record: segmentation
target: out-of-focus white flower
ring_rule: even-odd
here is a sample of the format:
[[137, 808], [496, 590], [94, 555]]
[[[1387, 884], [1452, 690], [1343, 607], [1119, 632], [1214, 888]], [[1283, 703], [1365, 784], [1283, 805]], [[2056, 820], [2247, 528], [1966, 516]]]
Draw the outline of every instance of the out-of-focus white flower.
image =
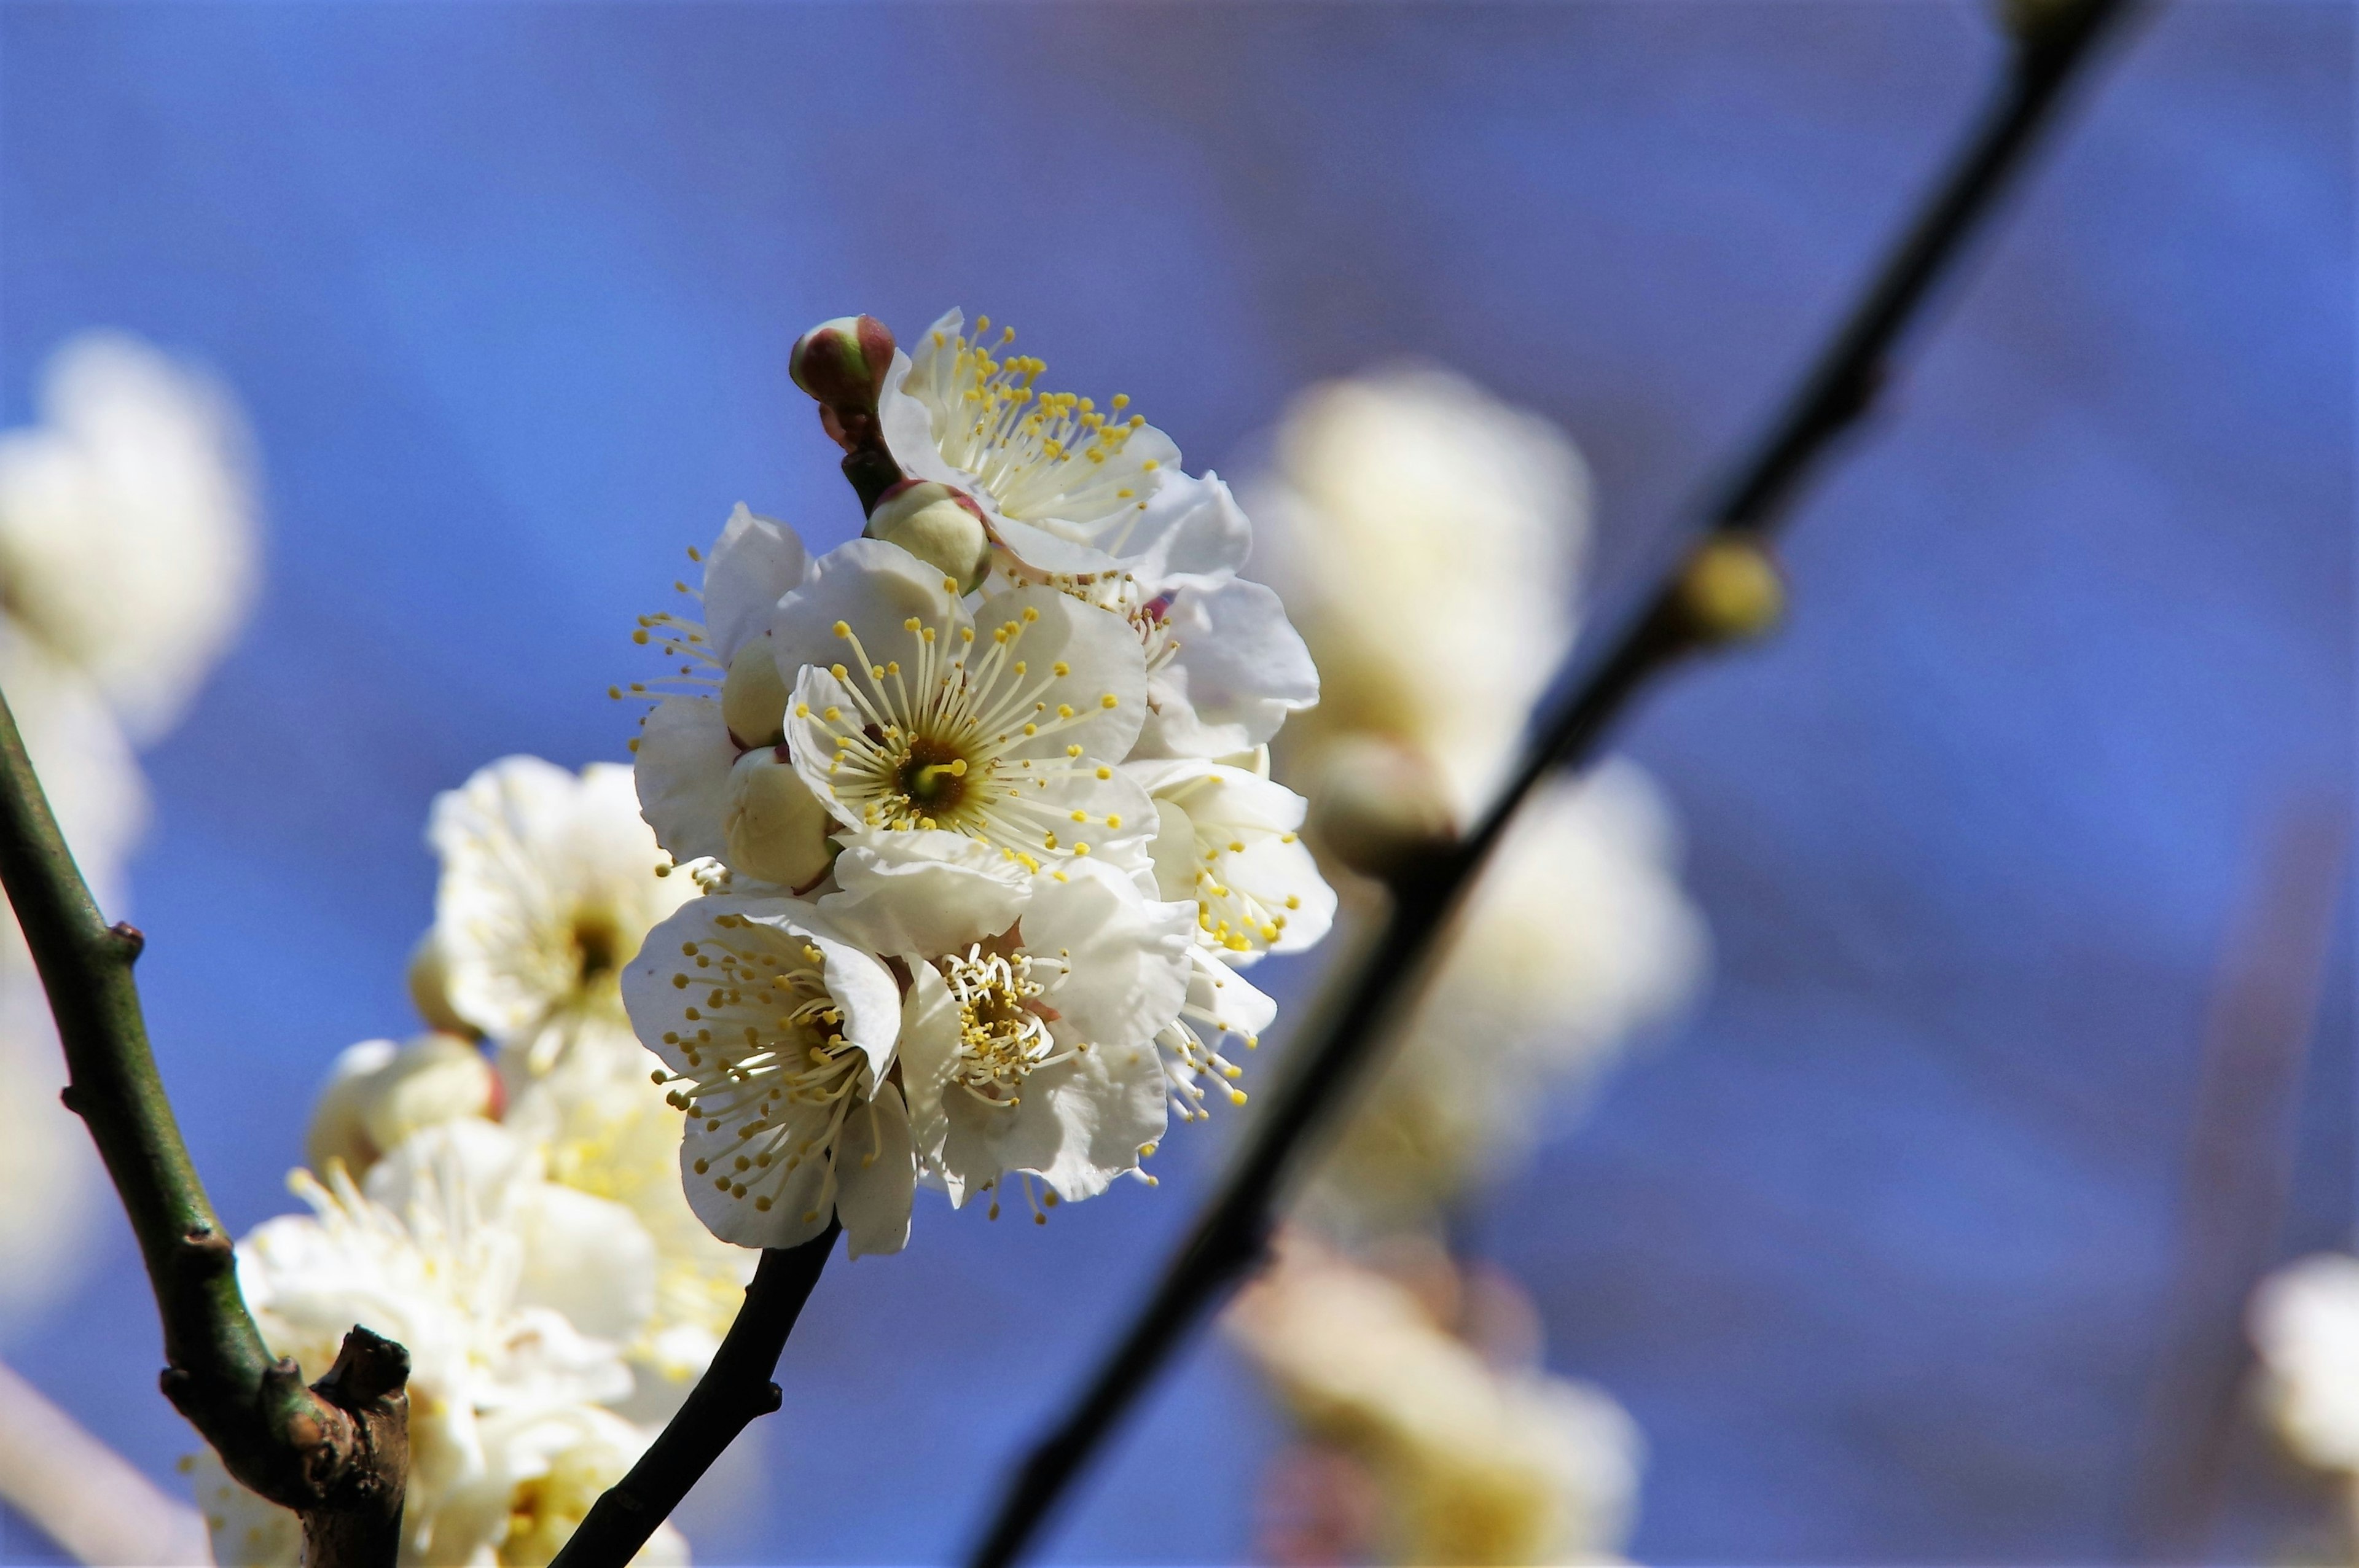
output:
[[1397, 1054], [1345, 1128], [1314, 1192], [1312, 1213], [1347, 1227], [1426, 1218], [1433, 1208], [1527, 1152], [1549, 1090], [1586, 1085], [1639, 1030], [1671, 1014], [1691, 996], [1706, 965], [1708, 933], [1677, 882], [1678, 830], [1656, 787], [1633, 763], [1611, 759], [1584, 776], [1543, 784], [1509, 828], [1476, 890], [1449, 953], [1408, 1023]]
[[1230, 1331], [1271, 1379], [1305, 1433], [1350, 1454], [1372, 1470], [1385, 1504], [1384, 1558], [1407, 1563], [1521, 1564], [1611, 1562], [1629, 1525], [1642, 1457], [1642, 1441], [1626, 1414], [1603, 1391], [1531, 1368], [1495, 1367], [1437, 1323], [1416, 1295], [1390, 1278], [1346, 1262], [1295, 1238], [1281, 1249], [1279, 1262], [1243, 1292], [1225, 1320]]
[[[131, 741], [155, 739], [169, 727], [234, 633], [253, 596], [258, 529], [246, 435], [232, 399], [207, 377], [122, 334], [92, 333], [70, 341], [45, 367], [38, 424], [0, 435], [0, 684], [63, 834], [102, 909], [125, 914], [125, 864], [147, 822], [147, 798]], [[86, 1260], [105, 1185], [87, 1134], [57, 1101], [64, 1072], [46, 1003], [13, 919], [0, 913], [0, 1248], [12, 1262], [0, 1284], [0, 1325], [52, 1300]]]
[[2316, 1467], [2359, 1476], [2359, 1257], [2321, 1253], [2292, 1263], [2262, 1281], [2248, 1309], [2248, 1330], [2260, 1359], [2262, 1401], [2289, 1450]]
[[39, 395], [41, 423], [0, 435], [0, 600], [7, 614], [90, 676], [136, 738], [149, 741], [169, 728], [245, 617], [257, 582], [258, 524], [250, 439], [233, 399], [213, 379], [123, 333], [92, 332], [70, 341], [48, 362]]
[[716, 1237], [743, 1247], [791, 1247], [818, 1235], [832, 1215], [843, 1220], [850, 1254], [897, 1251], [906, 1241], [915, 1172], [900, 1089], [886, 1081], [899, 1029], [900, 996], [892, 976], [875, 957], [847, 941], [817, 910], [792, 899], [715, 893], [677, 913], [656, 931], [624, 979], [624, 991], [635, 1026], [663, 1059], [687, 1128], [679, 1153], [690, 1204]]
[[473, 1043], [450, 1033], [429, 1032], [402, 1045], [384, 1039], [358, 1043], [337, 1056], [316, 1106], [306, 1139], [306, 1159], [313, 1170], [326, 1170], [332, 1161], [341, 1162], [355, 1178], [364, 1175], [382, 1155], [421, 1129], [460, 1118], [487, 1118], [496, 1113], [501, 1088], [491, 1065]]
[[1267, 570], [1317, 659], [1321, 701], [1288, 730], [1306, 790], [1315, 795], [1319, 746], [1334, 738], [1372, 732], [1401, 739], [1426, 753], [1442, 773], [1461, 823], [1473, 819], [1501, 783], [1535, 702], [1571, 643], [1576, 625], [1572, 594], [1589, 526], [1590, 481], [1578, 451], [1546, 420], [1503, 405], [1463, 378], [1439, 369], [1405, 368], [1324, 384], [1299, 396], [1277, 430], [1275, 471], [1248, 492], [1266, 547]]
[[[486, 1121], [458, 1119], [421, 1130], [373, 1169], [365, 1195], [340, 1167], [320, 1180], [299, 1172], [292, 1183], [315, 1213], [266, 1221], [238, 1245], [238, 1282], [274, 1353], [294, 1357], [310, 1380], [331, 1366], [346, 1331], [357, 1322], [398, 1341], [410, 1352], [410, 1487], [404, 1521], [404, 1562], [467, 1563], [497, 1547], [508, 1519], [448, 1506], [490, 1476], [525, 1471], [491, 1446], [505, 1429], [491, 1419], [602, 1404], [628, 1396], [633, 1381], [617, 1340], [636, 1331], [654, 1298], [653, 1245], [623, 1207], [546, 1182], [532, 1150]], [[253, 1520], [240, 1517], [215, 1544], [223, 1561], [235, 1561]]]
[[698, 891], [689, 877], [658, 877], [660, 852], [639, 813], [630, 769], [594, 762], [577, 775], [535, 757], [516, 756], [490, 764], [434, 803], [428, 838], [442, 860], [433, 935], [451, 1005], [456, 1013], [501, 1044], [504, 1062], [520, 1081], [546, 1074], [576, 1042], [623, 1042], [617, 979], [650, 928]]
[[1126, 757], [1145, 719], [1146, 674], [1142, 648], [1125, 621], [1046, 587], [1022, 587], [986, 598], [971, 614], [948, 579], [895, 546], [863, 538], [822, 557], [810, 584], [784, 600], [772, 631], [779, 667], [794, 684], [786, 730], [798, 772], [844, 828], [888, 834], [921, 829], [956, 832], [1034, 861], [1092, 855], [1132, 870], [1144, 868], [1156, 819], [1143, 791], [1111, 766]]
[[[1093, 1196], [1150, 1152], [1167, 1125], [1165, 1075], [1155, 1037], [1179, 1015], [1190, 980], [1190, 906], [1148, 900], [1133, 879], [1100, 863], [1078, 860], [1038, 874], [1023, 888], [1014, 920], [949, 933], [947, 950], [903, 954], [911, 976], [898, 1053], [916, 1146], [928, 1173], [961, 1206], [1014, 1172], [1041, 1177], [1061, 1200]], [[998, 892], [984, 870], [966, 878]]]

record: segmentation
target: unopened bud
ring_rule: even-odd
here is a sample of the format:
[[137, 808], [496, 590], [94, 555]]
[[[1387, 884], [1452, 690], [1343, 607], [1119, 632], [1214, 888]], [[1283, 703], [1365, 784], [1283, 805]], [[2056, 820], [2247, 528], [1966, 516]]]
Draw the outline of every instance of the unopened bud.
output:
[[723, 827], [728, 866], [744, 876], [799, 891], [818, 882], [832, 862], [833, 849], [828, 837], [835, 826], [827, 811], [796, 773], [783, 746], [753, 750], [738, 759], [730, 778]]
[[1704, 643], [1718, 643], [1749, 639], [1764, 633], [1776, 624], [1783, 613], [1785, 589], [1775, 565], [1758, 543], [1744, 536], [1722, 535], [1707, 541], [1696, 550], [1684, 570], [1678, 588], [1680, 608], [1692, 633]]
[[723, 683], [721, 697], [723, 720], [739, 748], [749, 751], [778, 745], [784, 739], [783, 723], [789, 695], [775, 656], [775, 644], [767, 632], [743, 645], [733, 658]]
[[1310, 811], [1310, 827], [1320, 847], [1352, 871], [1381, 880], [1416, 860], [1447, 847], [1458, 835], [1445, 779], [1421, 751], [1383, 738], [1362, 736], [1343, 741], [1322, 752]]
[[836, 318], [810, 330], [796, 341], [789, 356], [789, 373], [796, 384], [825, 407], [842, 413], [874, 413], [894, 355], [895, 342], [889, 329], [871, 316]]
[[906, 480], [887, 490], [871, 513], [864, 532], [866, 536], [894, 543], [958, 583], [962, 594], [979, 586], [990, 566], [990, 542], [980, 506], [967, 493], [940, 482]]

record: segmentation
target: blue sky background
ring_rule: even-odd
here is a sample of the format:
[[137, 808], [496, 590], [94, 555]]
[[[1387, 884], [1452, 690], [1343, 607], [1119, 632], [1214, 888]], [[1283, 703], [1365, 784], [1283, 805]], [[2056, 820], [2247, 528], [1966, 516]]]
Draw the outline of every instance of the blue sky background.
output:
[[[0, 5], [0, 416], [23, 421], [39, 360], [75, 329], [123, 325], [215, 365], [245, 398], [268, 466], [269, 585], [253, 631], [152, 766], [159, 823], [136, 874], [158, 1055], [217, 1204], [238, 1229], [281, 1210], [309, 1098], [336, 1048], [409, 1026], [400, 966], [430, 908], [426, 803], [497, 754], [620, 758], [627, 723], [603, 688], [638, 669], [626, 633], [740, 498], [830, 544], [858, 524], [784, 349], [812, 320], [866, 308], [908, 332], [952, 302], [1016, 323], [1061, 384], [1130, 391], [1198, 465], [1234, 468], [1296, 387], [1408, 352], [1441, 360], [1564, 423], [1596, 468], [1609, 578], [1752, 428], [1870, 261], [1999, 63], [1983, 6], [1966, 3], [1571, 3], [1553, 5]], [[1610, 1388], [1653, 1444], [1635, 1556], [1657, 1562], [2094, 1562], [2120, 1551], [2135, 1425], [2153, 1364], [2200, 1022], [2227, 935], [2269, 836], [2304, 800], [2349, 800], [2353, 739], [2353, 11], [2295, 0], [2168, 5], [2105, 78], [1868, 437], [1812, 498], [1789, 543], [1795, 615], [1774, 644], [1679, 678], [1620, 737], [1677, 802], [1720, 958], [1708, 1001], [1486, 1204], [1477, 1233], [1538, 1295], [1556, 1367]], [[1157, 1192], [1129, 1187], [1038, 1231], [926, 1207], [908, 1253], [831, 1272], [785, 1359], [787, 1402], [686, 1518], [703, 1562], [930, 1562], [957, 1550], [1008, 1461], [1111, 1332], [1204, 1186], [1212, 1143], [1175, 1138]], [[1257, 1470], [1281, 1433], [1228, 1353], [1208, 1341], [1165, 1387], [1053, 1541], [1070, 1561], [1220, 1563], [1246, 1553]], [[158, 1476], [193, 1438], [157, 1396], [154, 1315], [119, 1222], [90, 1286], [5, 1347], [10, 1360]], [[2288, 1254], [2351, 1238], [2353, 972], [2343, 931], [2307, 1089]], [[2316, 1498], [2245, 1465], [2224, 1539], [2251, 1552], [2299, 1528]], [[11, 1522], [0, 1559], [42, 1561], [46, 1547]]]

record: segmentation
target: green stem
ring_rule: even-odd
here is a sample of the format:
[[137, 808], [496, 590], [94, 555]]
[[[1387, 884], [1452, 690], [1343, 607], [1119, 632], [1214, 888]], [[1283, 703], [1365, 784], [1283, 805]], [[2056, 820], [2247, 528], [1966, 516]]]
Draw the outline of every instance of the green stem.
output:
[[293, 1362], [273, 1358], [236, 1285], [233, 1250], [190, 1158], [156, 1067], [132, 971], [146, 940], [134, 926], [106, 924], [63, 840], [5, 697], [0, 696], [0, 879], [47, 992], [70, 1074], [62, 1101], [87, 1125], [130, 1220], [160, 1314], [167, 1366], [161, 1389], [252, 1491], [303, 1515], [313, 1568], [389, 1568], [396, 1556], [406, 1465], [407, 1356], [401, 1347], [356, 1328], [318, 1389], [306, 1389]]

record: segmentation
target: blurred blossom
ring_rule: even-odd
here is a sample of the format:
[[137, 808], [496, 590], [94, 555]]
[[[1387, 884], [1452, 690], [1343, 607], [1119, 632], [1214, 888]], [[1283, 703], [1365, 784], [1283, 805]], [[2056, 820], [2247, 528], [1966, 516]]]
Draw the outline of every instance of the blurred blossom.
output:
[[[133, 743], [156, 741], [175, 722], [245, 617], [256, 581], [260, 528], [248, 438], [234, 402], [212, 378], [123, 333], [90, 333], [69, 341], [51, 357], [41, 379], [39, 424], [0, 434], [0, 684], [68, 843], [98, 903], [114, 917], [126, 912], [125, 866], [147, 824], [147, 796]], [[0, 1325], [13, 1324], [56, 1297], [86, 1258], [107, 1188], [89, 1138], [56, 1098], [66, 1076], [45, 999], [13, 921], [0, 921], [0, 1247], [13, 1265], [0, 1278]]]
[[2359, 1529], [2359, 1257], [2321, 1253], [2290, 1264], [2261, 1282], [2248, 1308], [2248, 1328], [2260, 1362], [2258, 1394], [2286, 1448], [2306, 1464], [2339, 1476], [2353, 1508], [2354, 1529]]
[[[421, 1000], [486, 1036], [498, 1059], [506, 1125], [538, 1150], [554, 1181], [627, 1207], [657, 1246], [656, 1310], [630, 1347], [647, 1373], [636, 1413], [668, 1411], [703, 1368], [735, 1314], [753, 1259], [712, 1238], [690, 1210], [680, 1182], [679, 1116], [653, 1078], [662, 1065], [633, 1036], [618, 980], [655, 924], [699, 892], [689, 874], [658, 875], [666, 860], [640, 815], [629, 768], [594, 762], [578, 774], [521, 755], [493, 762], [435, 802], [428, 838], [442, 861], [434, 925], [420, 946], [432, 965], [412, 965], [413, 989], [440, 990]], [[470, 1092], [454, 1067], [441, 1082], [453, 1097]], [[376, 1093], [391, 1095], [405, 1082], [388, 1078]], [[321, 1115], [329, 1116], [337, 1094], [332, 1085]]]
[[1426, 755], [1440, 772], [1457, 820], [1471, 821], [1503, 781], [1530, 712], [1576, 632], [1575, 589], [1591, 524], [1588, 469], [1568, 438], [1541, 416], [1505, 406], [1462, 377], [1438, 368], [1403, 367], [1317, 386], [1295, 400], [1277, 431], [1273, 470], [1245, 491], [1263, 526], [1264, 565], [1310, 646], [1321, 675], [1321, 701], [1289, 726], [1283, 747], [1289, 774], [1316, 798], [1324, 748], [1347, 737], [1388, 736]]
[[1636, 764], [1612, 758], [1583, 775], [1541, 785], [1512, 825], [1473, 894], [1446, 960], [1418, 1003], [1395, 1057], [1351, 1117], [1308, 1200], [1306, 1214], [1340, 1231], [1414, 1224], [1528, 1153], [1551, 1096], [1587, 1087], [1638, 1031], [1674, 1011], [1692, 995], [1707, 966], [1708, 932], [1677, 881], [1680, 848], [1677, 826], [1655, 784]]
[[1362, 1469], [1374, 1486], [1353, 1488], [1347, 1475], [1329, 1477], [1345, 1505], [1324, 1511], [1352, 1519], [1372, 1513], [1373, 1541], [1324, 1542], [1341, 1555], [1359, 1547], [1396, 1563], [1474, 1564], [1614, 1562], [1631, 1519], [1642, 1456], [1641, 1438], [1625, 1412], [1604, 1393], [1523, 1364], [1499, 1364], [1451, 1332], [1436, 1310], [1465, 1318], [1463, 1283], [1439, 1254], [1426, 1260], [1417, 1286], [1344, 1260], [1297, 1234], [1282, 1243], [1277, 1262], [1242, 1294], [1225, 1320], [1230, 1332], [1271, 1379], [1309, 1439]]
[[[1272, 471], [1246, 490], [1266, 521], [1272, 573], [1321, 671], [1322, 702], [1290, 724], [1278, 748], [1279, 771], [1311, 797], [1319, 848], [1341, 862], [1374, 869], [1388, 859], [1387, 835], [1412, 841], [1475, 818], [1505, 779], [1538, 697], [1571, 643], [1591, 510], [1588, 470], [1568, 438], [1538, 416], [1507, 406], [1454, 373], [1411, 366], [1323, 384], [1298, 398], [1276, 434]], [[1616, 759], [1537, 790], [1502, 841], [1392, 1062], [1349, 1124], [1306, 1211], [1340, 1232], [1424, 1222], [1478, 1179], [1527, 1152], [1549, 1089], [1593, 1078], [1635, 1032], [1673, 1011], [1692, 994], [1704, 970], [1707, 935], [1679, 883], [1680, 835], [1666, 801], [1636, 765]]]
[[[296, 1357], [309, 1380], [325, 1372], [354, 1322], [401, 1341], [410, 1355], [410, 1468], [400, 1557], [405, 1563], [547, 1563], [601, 1491], [627, 1470], [651, 1435], [609, 1410], [635, 1387], [624, 1347], [654, 1310], [656, 1247], [626, 1208], [548, 1180], [537, 1150], [489, 1120], [460, 1119], [420, 1130], [377, 1163], [360, 1185], [338, 1164], [321, 1180], [299, 1172], [290, 1184], [314, 1213], [268, 1220], [238, 1244], [239, 1283], [274, 1353]], [[190, 1462], [220, 1563], [295, 1563], [300, 1533], [293, 1517], [234, 1486], [209, 1450]], [[681, 1561], [685, 1546], [672, 1533], [659, 1538], [650, 1560]]]
[[40, 424], [0, 436], [0, 600], [8, 613], [90, 675], [136, 740], [152, 741], [170, 727], [245, 621], [257, 584], [259, 546], [250, 438], [234, 400], [213, 379], [123, 333], [93, 332], [71, 341], [49, 360], [40, 388]]

